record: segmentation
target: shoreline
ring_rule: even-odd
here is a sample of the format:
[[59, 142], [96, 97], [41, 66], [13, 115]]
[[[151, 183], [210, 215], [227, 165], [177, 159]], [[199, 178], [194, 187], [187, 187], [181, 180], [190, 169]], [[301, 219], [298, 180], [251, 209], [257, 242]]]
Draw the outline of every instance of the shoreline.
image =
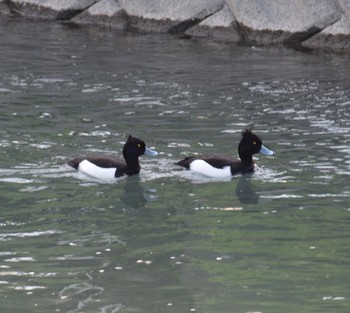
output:
[[163, 33], [182, 34], [195, 38], [206, 38], [217, 39], [224, 42], [249, 44], [261, 46], [279, 45], [290, 46], [299, 46], [306, 49], [344, 53], [350, 51], [350, 0], [297, 0], [293, 1], [273, 0], [252, 0], [248, 1], [232, 0], [135, 0], [0, 0], [0, 15], [14, 16], [38, 20], [62, 21], [80, 25], [106, 26], [124, 31], [132, 30], [147, 33]]

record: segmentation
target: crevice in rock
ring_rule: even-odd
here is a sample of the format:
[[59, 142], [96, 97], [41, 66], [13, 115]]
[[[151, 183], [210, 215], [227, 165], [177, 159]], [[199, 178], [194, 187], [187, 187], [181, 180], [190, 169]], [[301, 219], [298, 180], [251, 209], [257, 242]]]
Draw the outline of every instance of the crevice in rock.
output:
[[83, 12], [87, 10], [94, 5], [100, 1], [100, 0], [93, 2], [92, 4], [82, 9], [77, 10], [66, 10], [58, 13], [56, 19], [60, 21], [66, 21], [71, 19]]
[[85, 11], [85, 9], [83, 10], [66, 10], [58, 13], [56, 17], [56, 20], [61, 21], [65, 21], [69, 20], [73, 18], [84, 11]]
[[184, 33], [191, 28], [197, 25], [206, 19], [215, 14], [222, 9], [222, 7], [216, 11], [211, 13], [207, 15], [202, 18], [196, 18], [188, 20], [183, 21], [176, 25], [172, 27], [167, 31], [170, 33]]
[[[89, 8], [101, 0], [99, 0], [94, 2], [90, 5], [82, 9], [69, 9], [57, 12], [49, 8], [28, 4], [26, 7], [28, 11], [28, 7], [31, 12], [38, 12], [37, 14], [33, 14], [23, 12], [20, 5], [18, 5], [11, 0], [5, 0], [5, 4], [7, 5], [10, 10], [11, 14], [21, 16], [32, 18], [36, 18], [45, 20], [46, 19], [54, 19], [60, 21], [68, 21]], [[49, 16], [54, 16], [54, 18], [49, 18]]]
[[203, 20], [201, 19], [191, 19], [193, 20], [188, 20], [181, 22], [178, 24], [172, 27], [167, 31], [170, 33], [183, 33], [187, 31], [190, 28], [198, 24]]
[[11, 13], [11, 14], [19, 16], [22, 16], [23, 14], [18, 8], [16, 4], [13, 1], [9, 0], [5, 0], [4, 2], [8, 7]]
[[323, 29], [316, 27], [311, 27], [311, 28], [306, 31], [307, 32], [291, 33], [291, 35], [285, 40], [284, 44], [298, 44], [317, 34], [323, 30]]

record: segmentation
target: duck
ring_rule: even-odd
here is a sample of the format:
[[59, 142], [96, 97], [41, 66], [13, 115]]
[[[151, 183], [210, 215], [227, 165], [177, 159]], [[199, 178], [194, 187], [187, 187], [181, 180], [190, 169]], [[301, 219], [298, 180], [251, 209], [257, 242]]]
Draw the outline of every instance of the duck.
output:
[[68, 165], [74, 168], [79, 172], [96, 179], [109, 180], [126, 175], [129, 176], [139, 174], [141, 167], [139, 163], [139, 157], [144, 154], [153, 156], [158, 155], [157, 151], [147, 148], [144, 141], [131, 135], [129, 135], [123, 147], [123, 154], [124, 160], [110, 156], [99, 155], [83, 157], [77, 157], [67, 162]]
[[193, 173], [212, 178], [224, 178], [239, 174], [250, 173], [254, 171], [255, 165], [253, 158], [253, 155], [259, 153], [269, 156], [274, 155], [274, 152], [263, 145], [261, 139], [249, 129], [245, 129], [242, 133], [242, 137], [238, 146], [238, 154], [240, 159], [234, 159], [230, 157], [218, 156], [193, 156], [187, 157], [175, 163], [176, 164], [189, 170]]

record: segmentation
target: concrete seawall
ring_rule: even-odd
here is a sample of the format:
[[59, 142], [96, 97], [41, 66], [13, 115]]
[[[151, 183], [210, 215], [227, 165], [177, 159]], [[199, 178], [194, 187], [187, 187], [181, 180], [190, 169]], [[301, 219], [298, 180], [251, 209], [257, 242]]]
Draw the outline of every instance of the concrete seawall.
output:
[[101, 25], [122, 30], [131, 30], [145, 32], [181, 33], [194, 37], [206, 37], [229, 42], [244, 42], [256, 45], [270, 45], [274, 44], [293, 45], [298, 45], [306, 48], [326, 50], [338, 52], [350, 52], [350, 0], [295, 0], [291, 1], [281, 0], [176, 0], [40, 0], [0, 0], [0, 15], [16, 15], [24, 18], [65, 21], [81, 25]]

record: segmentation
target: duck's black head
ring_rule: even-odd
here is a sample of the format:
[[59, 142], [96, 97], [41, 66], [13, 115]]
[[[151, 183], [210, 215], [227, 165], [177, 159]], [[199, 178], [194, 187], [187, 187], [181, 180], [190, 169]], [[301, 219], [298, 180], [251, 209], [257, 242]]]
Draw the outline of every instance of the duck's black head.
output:
[[123, 156], [124, 158], [127, 162], [133, 159], [138, 159], [138, 157], [144, 154], [151, 155], [155, 155], [159, 154], [155, 151], [147, 148], [145, 142], [142, 140], [133, 136], [129, 135], [126, 142], [125, 143], [123, 149]]
[[272, 155], [275, 153], [263, 146], [262, 141], [258, 136], [253, 133], [250, 129], [247, 129], [242, 132], [242, 138], [239, 144], [238, 148], [238, 152], [242, 162], [247, 162], [251, 163], [252, 161], [252, 155], [257, 153], [261, 153], [267, 155]]
[[125, 160], [127, 160], [133, 157], [136, 158], [144, 154], [146, 149], [146, 145], [144, 141], [138, 138], [129, 135], [126, 142], [125, 143], [123, 149], [123, 156]]

